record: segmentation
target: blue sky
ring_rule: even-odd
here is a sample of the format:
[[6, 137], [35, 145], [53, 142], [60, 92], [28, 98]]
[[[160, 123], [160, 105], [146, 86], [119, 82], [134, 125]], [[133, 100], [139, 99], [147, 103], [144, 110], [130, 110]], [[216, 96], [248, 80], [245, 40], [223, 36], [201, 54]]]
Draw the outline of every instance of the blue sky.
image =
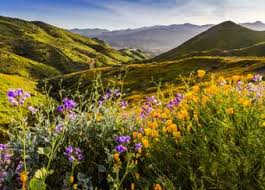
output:
[[144, 26], [159, 25], [165, 25], [185, 23], [204, 24], [215, 24], [227, 20], [232, 20], [236, 22], [251, 22], [259, 20], [265, 22], [265, 0], [0, 0], [0, 15], [22, 18], [28, 20], [40, 20], [61, 27], [69, 29], [72, 28], [101, 28], [114, 29], [135, 28]]

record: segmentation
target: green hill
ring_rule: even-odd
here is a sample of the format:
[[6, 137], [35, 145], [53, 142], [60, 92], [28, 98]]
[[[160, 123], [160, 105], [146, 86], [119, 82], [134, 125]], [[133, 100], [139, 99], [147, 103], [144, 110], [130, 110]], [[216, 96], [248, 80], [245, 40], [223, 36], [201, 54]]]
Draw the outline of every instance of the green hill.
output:
[[208, 30], [198, 35], [172, 50], [156, 57], [152, 60], [159, 61], [166, 61], [175, 60], [181, 58], [188, 57], [192, 54], [199, 54], [204, 51], [220, 51], [238, 49], [248, 47], [265, 41], [265, 32], [261, 31], [255, 31], [245, 28], [230, 21], [228, 21], [215, 26]]
[[132, 56], [128, 56], [114, 49], [104, 42], [96, 39], [91, 39], [80, 35], [74, 34], [66, 30], [61, 29], [42, 22], [30, 22], [18, 19], [0, 16], [0, 125], [7, 124], [11, 119], [14, 108], [7, 103], [6, 95], [7, 89], [17, 88], [21, 87], [30, 92], [33, 96], [32, 98], [35, 103], [45, 101], [45, 98], [38, 92], [37, 85], [38, 81], [45, 78], [69, 73], [91, 68], [105, 66], [120, 65], [125, 62], [128, 62], [134, 59]]

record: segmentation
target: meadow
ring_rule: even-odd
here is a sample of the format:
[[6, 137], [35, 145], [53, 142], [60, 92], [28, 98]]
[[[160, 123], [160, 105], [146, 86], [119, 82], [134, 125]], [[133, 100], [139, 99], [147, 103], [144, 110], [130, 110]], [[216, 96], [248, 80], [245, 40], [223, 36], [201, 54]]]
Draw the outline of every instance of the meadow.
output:
[[25, 88], [9, 89], [5, 98], [6, 104], [12, 105], [13, 120], [6, 133], [7, 135], [0, 144], [0, 185], [1, 189], [43, 190], [48, 189], [111, 189], [115, 190], [126, 189], [182, 190], [197, 189], [265, 189], [265, 148], [265, 84], [261, 75], [255, 74], [236, 75], [227, 77], [217, 76], [212, 73], [207, 73], [203, 70], [199, 70], [187, 78], [179, 78], [184, 88], [178, 91], [162, 91], [158, 88], [157, 92], [138, 103], [132, 100], [127, 101], [124, 89], [110, 86], [104, 88], [102, 82], [96, 78], [92, 83], [92, 90], [88, 92], [78, 92], [65, 95], [63, 90], [58, 92], [59, 101], [52, 100], [49, 90], [44, 94], [34, 96], [45, 96], [46, 103], [32, 103], [32, 98]]

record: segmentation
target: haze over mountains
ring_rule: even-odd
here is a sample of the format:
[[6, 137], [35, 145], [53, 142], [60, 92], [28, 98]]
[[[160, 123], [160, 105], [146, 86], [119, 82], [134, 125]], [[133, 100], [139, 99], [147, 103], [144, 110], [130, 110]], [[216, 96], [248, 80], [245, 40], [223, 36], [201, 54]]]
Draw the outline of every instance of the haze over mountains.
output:
[[[156, 55], [163, 53], [178, 46], [193, 37], [209, 29], [215, 25], [196, 25], [187, 23], [183, 24], [164, 26], [156, 26], [146, 27], [135, 29], [129, 29], [123, 30], [111, 31], [104, 29], [74, 29], [70, 31], [86, 36], [91, 37], [95, 37], [105, 41], [115, 48], [119, 49], [126, 48], [133, 48], [140, 49], [143, 51], [150, 52]], [[265, 24], [259, 21], [252, 23], [245, 23], [239, 24], [250, 29], [255, 30], [261, 31], [265, 30]]]

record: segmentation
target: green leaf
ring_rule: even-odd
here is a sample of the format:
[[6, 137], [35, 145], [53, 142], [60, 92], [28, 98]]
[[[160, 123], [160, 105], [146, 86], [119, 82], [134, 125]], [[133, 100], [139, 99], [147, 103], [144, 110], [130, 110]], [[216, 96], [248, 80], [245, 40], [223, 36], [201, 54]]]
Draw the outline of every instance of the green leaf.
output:
[[30, 190], [46, 190], [46, 184], [40, 179], [34, 177], [34, 178], [31, 179], [29, 184]]

